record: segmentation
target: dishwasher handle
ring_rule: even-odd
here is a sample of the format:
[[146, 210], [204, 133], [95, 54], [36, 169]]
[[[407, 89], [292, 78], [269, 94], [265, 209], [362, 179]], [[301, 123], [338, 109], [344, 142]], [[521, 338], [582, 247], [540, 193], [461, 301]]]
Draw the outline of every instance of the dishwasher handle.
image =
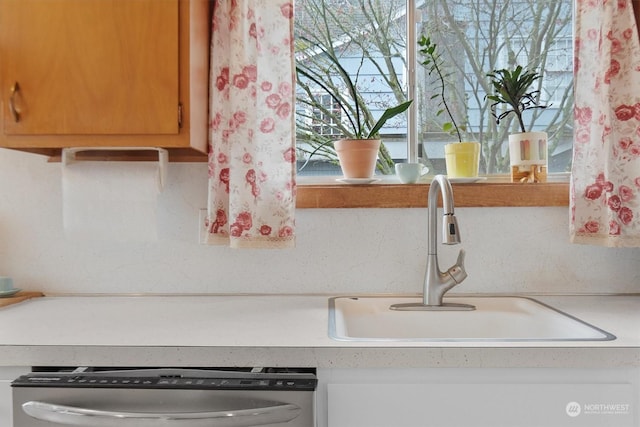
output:
[[36, 401], [29, 401], [22, 404], [23, 412], [36, 419], [71, 426], [96, 427], [123, 427], [127, 426], [144, 427], [157, 427], [161, 421], [163, 426], [172, 427], [246, 427], [287, 422], [297, 417], [301, 411], [300, 406], [278, 402], [268, 402], [269, 406], [226, 411], [202, 412], [155, 413], [106, 411], [68, 406]]

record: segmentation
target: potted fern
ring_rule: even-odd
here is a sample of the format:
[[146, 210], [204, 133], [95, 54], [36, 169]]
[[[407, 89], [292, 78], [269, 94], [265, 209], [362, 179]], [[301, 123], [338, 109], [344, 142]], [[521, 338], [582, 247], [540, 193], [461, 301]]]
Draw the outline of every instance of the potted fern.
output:
[[403, 102], [398, 105], [387, 108], [377, 120], [363, 111], [362, 106], [363, 99], [357, 88], [358, 72], [354, 81], [340, 62], [335, 53], [322, 49], [329, 66], [346, 84], [347, 96], [346, 97], [332, 89], [326, 81], [326, 74], [322, 74], [304, 65], [300, 60], [296, 67], [298, 78], [302, 77], [311, 81], [329, 95], [340, 109], [343, 119], [347, 124], [347, 131], [343, 132], [343, 138], [332, 142], [334, 147], [345, 179], [355, 182], [362, 180], [366, 181], [372, 178], [375, 172], [377, 159], [381, 144], [379, 133], [387, 121], [406, 111], [411, 104], [411, 100]]
[[494, 93], [485, 97], [492, 101], [491, 110], [498, 126], [507, 117], [514, 115], [520, 132], [509, 133], [509, 149], [512, 181], [535, 182], [546, 180], [547, 158], [547, 133], [527, 130], [523, 117], [523, 113], [528, 110], [548, 108], [546, 105], [539, 105], [540, 90], [530, 90], [531, 86], [542, 77], [536, 70], [525, 69], [519, 65], [512, 70], [504, 69], [496, 70], [488, 74]]
[[434, 76], [438, 84], [438, 90], [432, 97], [432, 99], [439, 98], [441, 104], [444, 108], [438, 111], [435, 115], [440, 115], [446, 112], [450, 121], [445, 122], [442, 127], [444, 132], [452, 133], [456, 135], [459, 141], [445, 145], [445, 159], [448, 178], [472, 178], [478, 176], [480, 151], [480, 144], [476, 142], [463, 141], [461, 132], [462, 127], [458, 125], [447, 102], [445, 86], [445, 76], [443, 70], [443, 61], [436, 44], [423, 35], [417, 42], [420, 47], [419, 51], [424, 59], [420, 64], [426, 67], [430, 76]]

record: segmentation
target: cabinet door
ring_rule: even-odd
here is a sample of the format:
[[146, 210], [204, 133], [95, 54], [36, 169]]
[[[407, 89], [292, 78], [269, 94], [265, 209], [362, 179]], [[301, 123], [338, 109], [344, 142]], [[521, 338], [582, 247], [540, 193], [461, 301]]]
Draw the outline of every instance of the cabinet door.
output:
[[13, 426], [12, 415], [12, 395], [11, 382], [19, 376], [27, 373], [30, 371], [30, 367], [0, 367], [0, 426], [6, 427]]
[[525, 368], [475, 369], [471, 368], [429, 369], [414, 368], [366, 369], [318, 369], [317, 411], [319, 427], [565, 427], [573, 426], [588, 427], [639, 427], [640, 367], [628, 368], [577, 369], [567, 368]]
[[[8, 135], [71, 135], [178, 134], [179, 78], [179, 0], [0, 0], [0, 42], [4, 133]], [[12, 106], [20, 116], [11, 111]]]

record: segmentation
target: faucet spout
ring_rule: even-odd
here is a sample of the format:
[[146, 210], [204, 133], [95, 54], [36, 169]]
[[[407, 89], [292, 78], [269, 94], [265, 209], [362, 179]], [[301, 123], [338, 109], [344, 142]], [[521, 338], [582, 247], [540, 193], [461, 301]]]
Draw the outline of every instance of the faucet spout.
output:
[[443, 303], [443, 298], [446, 292], [463, 281], [468, 276], [464, 267], [464, 260], [465, 254], [464, 250], [460, 250], [456, 263], [446, 271], [440, 271], [437, 253], [437, 210], [438, 194], [441, 194], [443, 210], [442, 230], [444, 244], [460, 244], [460, 235], [456, 218], [454, 212], [454, 204], [453, 191], [449, 180], [444, 175], [436, 175], [430, 185], [428, 197], [428, 243], [427, 264], [424, 282], [423, 303], [393, 304], [391, 308], [397, 310], [474, 310], [474, 306], [465, 304]]

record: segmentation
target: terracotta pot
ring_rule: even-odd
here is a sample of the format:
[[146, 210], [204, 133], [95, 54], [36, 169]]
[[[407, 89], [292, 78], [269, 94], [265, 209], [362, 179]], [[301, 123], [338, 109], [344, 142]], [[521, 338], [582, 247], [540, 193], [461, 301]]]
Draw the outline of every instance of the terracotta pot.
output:
[[372, 178], [375, 172], [378, 154], [381, 142], [379, 139], [370, 140], [356, 139], [342, 139], [335, 142], [334, 145], [344, 177], [349, 179], [360, 178]]
[[478, 177], [479, 168], [480, 144], [477, 142], [458, 142], [445, 145], [445, 159], [448, 178], [457, 178]]

